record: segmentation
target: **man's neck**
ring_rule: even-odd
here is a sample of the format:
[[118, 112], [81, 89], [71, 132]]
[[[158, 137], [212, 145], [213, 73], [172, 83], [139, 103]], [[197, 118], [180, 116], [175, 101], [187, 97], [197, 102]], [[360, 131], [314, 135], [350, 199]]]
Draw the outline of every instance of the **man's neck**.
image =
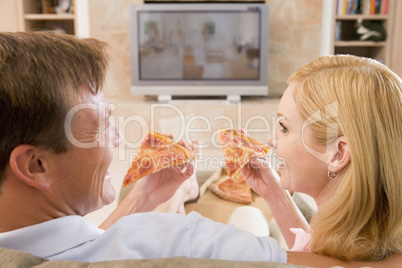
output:
[[43, 222], [67, 215], [59, 211], [48, 203], [45, 196], [38, 190], [22, 182], [17, 177], [8, 177], [1, 186], [0, 201], [0, 216], [2, 220], [0, 222], [0, 232], [6, 232], [37, 224]]

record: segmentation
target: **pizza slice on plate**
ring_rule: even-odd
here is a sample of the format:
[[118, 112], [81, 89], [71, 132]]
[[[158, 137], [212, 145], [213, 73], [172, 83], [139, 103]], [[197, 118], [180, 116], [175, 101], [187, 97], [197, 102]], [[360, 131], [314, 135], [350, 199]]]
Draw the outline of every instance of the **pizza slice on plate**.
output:
[[250, 204], [252, 201], [252, 197], [251, 188], [243, 178], [240, 172], [232, 177], [223, 177], [219, 180], [214, 183], [210, 185], [210, 190], [219, 197], [226, 200], [239, 203]]
[[154, 131], [150, 131], [142, 142], [135, 155], [130, 167], [125, 176], [123, 182], [123, 188], [148, 175], [169, 167], [186, 163], [194, 159], [194, 154], [188, 149], [164, 135]]
[[265, 157], [271, 148], [267, 145], [260, 142], [241, 132], [229, 129], [220, 129], [218, 136], [223, 146], [224, 154], [228, 176], [232, 177], [239, 173], [240, 171], [251, 159], [256, 157], [261, 158]]

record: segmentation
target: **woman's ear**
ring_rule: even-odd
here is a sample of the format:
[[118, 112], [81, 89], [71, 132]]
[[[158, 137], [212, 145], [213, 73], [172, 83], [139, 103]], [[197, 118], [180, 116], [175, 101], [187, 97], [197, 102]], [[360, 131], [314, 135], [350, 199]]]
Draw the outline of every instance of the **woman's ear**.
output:
[[51, 179], [47, 175], [46, 161], [44, 155], [43, 150], [41, 150], [37, 147], [32, 145], [19, 145], [11, 152], [10, 157], [10, 167], [11, 169], [17, 177], [27, 184], [38, 189], [43, 190], [48, 189], [51, 185]]
[[347, 140], [344, 136], [340, 136], [335, 140], [331, 146], [332, 150], [330, 154], [330, 158], [328, 162], [328, 169], [332, 172], [338, 172], [342, 170], [350, 161], [350, 153], [349, 146]]

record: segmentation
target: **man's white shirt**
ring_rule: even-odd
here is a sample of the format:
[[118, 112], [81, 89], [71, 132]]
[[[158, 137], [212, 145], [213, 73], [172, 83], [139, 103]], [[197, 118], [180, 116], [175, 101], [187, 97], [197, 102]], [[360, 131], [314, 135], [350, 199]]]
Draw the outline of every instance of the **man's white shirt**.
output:
[[98, 228], [81, 216], [67, 216], [45, 222], [35, 225], [0, 234], [0, 247], [4, 247], [23, 251], [52, 260], [77, 260], [91, 262], [130, 259], [146, 259], [165, 258], [183, 256], [190, 258], [205, 258], [238, 261], [268, 261], [285, 263], [287, 259], [286, 251], [280, 248], [275, 239], [268, 237], [257, 237], [249, 232], [240, 230], [233, 226], [215, 222], [202, 216], [195, 212], [191, 212], [187, 216], [170, 213], [147, 212], [129, 215], [121, 219], [105, 231]]

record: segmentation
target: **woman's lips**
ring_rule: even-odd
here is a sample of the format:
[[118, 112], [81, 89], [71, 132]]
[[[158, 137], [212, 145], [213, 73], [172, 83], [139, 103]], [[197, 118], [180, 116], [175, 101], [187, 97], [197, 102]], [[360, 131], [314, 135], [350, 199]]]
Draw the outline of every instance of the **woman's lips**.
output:
[[284, 169], [286, 165], [285, 166], [285, 162], [283, 158], [278, 157], [277, 160], [278, 158], [277, 166], [279, 170], [280, 170]]

